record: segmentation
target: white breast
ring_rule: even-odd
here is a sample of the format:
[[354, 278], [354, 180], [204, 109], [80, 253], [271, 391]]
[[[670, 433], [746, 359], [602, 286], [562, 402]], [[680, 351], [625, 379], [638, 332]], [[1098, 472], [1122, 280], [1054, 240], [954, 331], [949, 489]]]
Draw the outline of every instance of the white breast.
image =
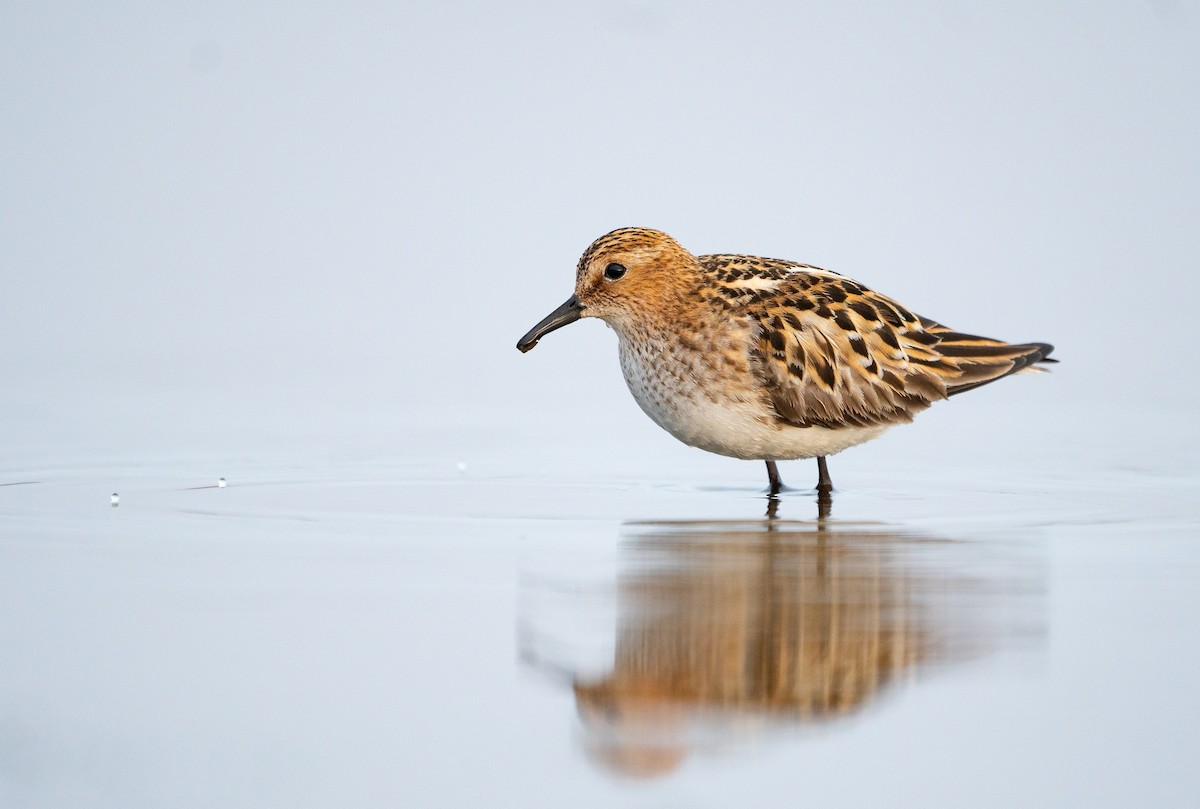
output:
[[627, 339], [619, 333], [621, 366], [628, 387], [641, 408], [657, 424], [683, 443], [718, 454], [742, 459], [785, 460], [830, 455], [880, 435], [886, 427], [802, 428], [782, 424], [757, 381], [744, 372], [732, 379], [722, 378], [710, 355], [655, 341]]

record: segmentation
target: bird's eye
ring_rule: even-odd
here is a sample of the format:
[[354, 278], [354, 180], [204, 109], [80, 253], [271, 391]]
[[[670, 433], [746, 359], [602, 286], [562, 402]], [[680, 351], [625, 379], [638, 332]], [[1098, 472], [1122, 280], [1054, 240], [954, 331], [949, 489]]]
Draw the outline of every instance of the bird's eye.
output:
[[605, 269], [604, 274], [607, 279], [612, 280], [617, 280], [624, 276], [627, 270], [626, 267], [618, 263], [610, 263]]

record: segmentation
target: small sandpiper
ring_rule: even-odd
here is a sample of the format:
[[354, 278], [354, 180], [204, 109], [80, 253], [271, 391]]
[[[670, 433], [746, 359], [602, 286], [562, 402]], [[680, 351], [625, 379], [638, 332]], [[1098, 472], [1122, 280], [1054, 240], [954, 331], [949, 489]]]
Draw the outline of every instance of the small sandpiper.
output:
[[666, 233], [646, 228], [622, 228], [600, 237], [585, 252], [577, 265], [575, 294], [522, 337], [516, 348], [530, 351], [542, 336], [584, 317], [600, 317], [617, 332], [622, 373], [637, 403], [658, 425], [686, 444], [725, 456], [766, 461], [771, 496], [783, 488], [776, 461], [809, 458], [818, 459], [818, 493], [828, 498], [832, 488], [825, 457], [874, 438], [938, 401], [1020, 371], [1039, 371], [1054, 347], [1044, 343], [1013, 344], [960, 332], [913, 313], [895, 301], [835, 272], [796, 262], [743, 255], [692, 255]]

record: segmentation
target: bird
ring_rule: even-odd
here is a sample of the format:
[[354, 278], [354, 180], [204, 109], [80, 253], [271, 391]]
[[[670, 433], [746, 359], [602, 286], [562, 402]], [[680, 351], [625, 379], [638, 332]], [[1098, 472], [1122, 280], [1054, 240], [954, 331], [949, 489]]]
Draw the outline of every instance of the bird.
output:
[[1054, 347], [1042, 342], [1012, 343], [960, 332], [924, 316], [844, 275], [808, 264], [741, 254], [693, 255], [668, 234], [651, 228], [629, 227], [611, 231], [592, 242], [577, 263], [574, 294], [520, 338], [516, 348], [527, 353], [550, 333], [585, 317], [600, 318], [616, 331], [622, 374], [637, 404], [658, 425], [685, 444], [728, 457], [766, 462], [769, 496], [775, 499], [784, 488], [777, 461], [817, 458], [817, 495], [828, 498], [833, 490], [826, 457], [876, 438], [937, 402], [1021, 371], [1043, 371]]

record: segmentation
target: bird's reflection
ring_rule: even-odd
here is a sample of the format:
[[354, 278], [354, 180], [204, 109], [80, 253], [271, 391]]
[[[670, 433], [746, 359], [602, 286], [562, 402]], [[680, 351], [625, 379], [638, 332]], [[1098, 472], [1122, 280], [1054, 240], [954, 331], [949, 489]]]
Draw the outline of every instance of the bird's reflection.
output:
[[985, 606], [1006, 590], [954, 566], [953, 543], [872, 526], [788, 522], [770, 519], [756, 522], [645, 523], [628, 525], [618, 570], [615, 644], [610, 663], [599, 674], [551, 660], [553, 651], [539, 649], [536, 633], [528, 635], [523, 655], [532, 665], [557, 671], [570, 681], [583, 727], [584, 744], [590, 757], [623, 774], [648, 776], [672, 771], [696, 748], [719, 748], [768, 724], [815, 725], [851, 715], [876, 702], [890, 684], [911, 678], [930, 667], [979, 655], [1003, 633]]

